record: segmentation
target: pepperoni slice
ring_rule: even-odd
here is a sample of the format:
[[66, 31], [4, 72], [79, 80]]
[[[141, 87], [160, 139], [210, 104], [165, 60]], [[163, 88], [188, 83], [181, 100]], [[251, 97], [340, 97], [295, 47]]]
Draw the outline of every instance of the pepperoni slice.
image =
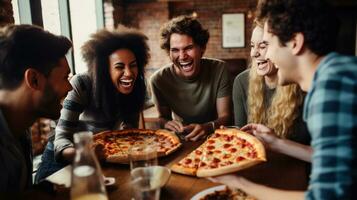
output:
[[221, 160], [217, 158], [213, 158], [213, 162], [215, 163], [219, 163]]
[[220, 166], [226, 166], [231, 165], [234, 163], [231, 161], [226, 161], [222, 163], [221, 162]]
[[230, 151], [229, 152], [233, 153], [237, 152], [237, 149], [236, 148], [232, 148], [228, 150]]
[[205, 162], [201, 162], [200, 165], [202, 167], [203, 167], [207, 165]]
[[218, 154], [222, 153], [222, 151], [220, 150], [215, 150], [214, 152]]
[[215, 147], [211, 145], [209, 146], [207, 146], [208, 151], [209, 150], [211, 150], [215, 149]]
[[241, 161], [245, 159], [244, 157], [239, 157], [235, 160], [238, 162]]
[[225, 135], [224, 138], [225, 141], [229, 142], [233, 140], [233, 136]]
[[227, 159], [231, 157], [233, 155], [230, 154], [226, 154], [222, 157], [225, 159]]
[[202, 151], [197, 150], [194, 152], [198, 155], [202, 155]]
[[214, 142], [216, 141], [211, 139], [207, 141], [210, 145], [211, 144], [216, 143]]
[[183, 162], [186, 164], [188, 164], [192, 163], [192, 160], [188, 158]]
[[228, 148], [232, 146], [232, 144], [227, 143], [222, 146], [227, 149]]

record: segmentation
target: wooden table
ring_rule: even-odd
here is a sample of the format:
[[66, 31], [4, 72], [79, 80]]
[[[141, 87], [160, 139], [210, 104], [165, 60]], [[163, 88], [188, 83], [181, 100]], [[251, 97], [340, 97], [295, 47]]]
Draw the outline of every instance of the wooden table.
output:
[[[307, 163], [279, 154], [268, 152], [267, 151], [268, 160], [269, 161], [236, 173], [257, 183], [264, 184], [268, 186], [284, 189], [305, 190], [307, 186]], [[161, 200], [182, 200], [189, 199], [197, 193], [207, 188], [217, 185], [203, 178], [199, 178], [172, 173], [168, 183], [161, 190]], [[108, 193], [109, 199], [131, 200], [130, 174], [129, 165], [107, 164], [102, 166], [104, 175], [115, 177], [117, 183], [116, 187], [109, 190]], [[169, 166], [178, 161], [183, 157], [199, 146], [201, 142], [186, 142], [179, 150], [168, 156], [159, 159], [159, 164], [162, 165]], [[32, 197], [35, 197], [39, 199], [49, 199], [53, 200], [58, 199], [68, 199], [69, 195], [68, 191], [64, 192], [61, 192], [54, 195], [50, 195], [40, 192], [33, 193]]]

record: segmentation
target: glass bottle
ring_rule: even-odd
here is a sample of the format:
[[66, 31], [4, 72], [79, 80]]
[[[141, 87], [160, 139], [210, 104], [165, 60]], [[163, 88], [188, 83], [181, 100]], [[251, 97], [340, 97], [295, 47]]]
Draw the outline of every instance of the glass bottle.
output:
[[74, 160], [72, 166], [71, 191], [71, 199], [74, 200], [108, 200], [107, 196], [104, 183], [103, 177], [99, 163], [91, 147], [92, 145], [92, 138], [93, 134], [90, 132], [80, 132], [75, 134], [74, 135], [74, 140], [76, 151]]

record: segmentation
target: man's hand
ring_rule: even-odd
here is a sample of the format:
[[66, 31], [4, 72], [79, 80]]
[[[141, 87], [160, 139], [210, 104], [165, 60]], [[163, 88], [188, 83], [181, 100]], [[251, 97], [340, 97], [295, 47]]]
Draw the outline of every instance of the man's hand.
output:
[[64, 160], [70, 163], [72, 163], [73, 160], [75, 155], [75, 148], [73, 147], [69, 147], [63, 150], [62, 151], [62, 155]]
[[254, 135], [255, 136], [264, 143], [267, 148], [274, 149], [279, 138], [275, 135], [274, 130], [271, 129], [261, 124], [248, 124], [241, 128], [241, 130], [249, 133]]
[[184, 127], [181, 122], [180, 122], [176, 120], [171, 120], [173, 121], [167, 121], [164, 126], [164, 128], [172, 131], [180, 133], [184, 132]]
[[187, 134], [188, 133], [185, 137], [186, 140], [196, 141], [203, 137], [208, 133], [207, 129], [208, 128], [203, 125], [199, 124], [190, 124], [186, 126], [185, 125], [184, 130]]

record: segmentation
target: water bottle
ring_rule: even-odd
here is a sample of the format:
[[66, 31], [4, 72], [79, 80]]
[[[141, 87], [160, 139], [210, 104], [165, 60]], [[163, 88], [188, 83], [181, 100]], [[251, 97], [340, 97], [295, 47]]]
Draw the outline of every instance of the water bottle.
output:
[[81, 132], [74, 134], [74, 140], [76, 151], [75, 156], [72, 167], [71, 188], [71, 200], [108, 200], [107, 196], [104, 183], [103, 177], [99, 163], [91, 147], [92, 145], [92, 138], [93, 134], [90, 132]]

